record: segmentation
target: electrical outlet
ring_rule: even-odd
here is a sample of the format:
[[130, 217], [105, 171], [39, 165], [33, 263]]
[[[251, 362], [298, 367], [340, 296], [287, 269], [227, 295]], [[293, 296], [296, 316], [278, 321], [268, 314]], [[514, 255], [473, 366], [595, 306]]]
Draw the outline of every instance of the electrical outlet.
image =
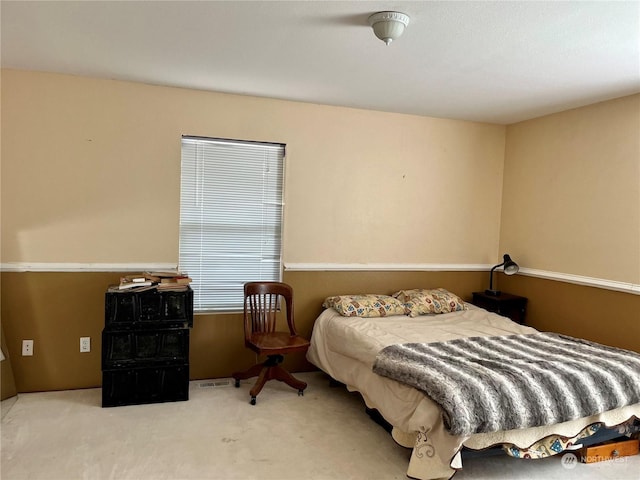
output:
[[23, 340], [22, 345], [22, 356], [33, 356], [33, 340]]
[[83, 353], [90, 352], [90, 337], [80, 337], [80, 352]]

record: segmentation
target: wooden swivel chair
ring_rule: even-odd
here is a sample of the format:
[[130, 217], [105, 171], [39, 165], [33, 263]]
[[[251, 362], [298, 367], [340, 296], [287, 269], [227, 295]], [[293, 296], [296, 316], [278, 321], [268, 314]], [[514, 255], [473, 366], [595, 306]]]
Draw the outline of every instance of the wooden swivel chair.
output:
[[[267, 359], [262, 363], [256, 364], [244, 372], [239, 372], [232, 375], [235, 380], [235, 388], [240, 387], [240, 380], [259, 376], [250, 392], [252, 406], [256, 404], [256, 398], [268, 380], [279, 380], [298, 390], [298, 394], [302, 396], [307, 383], [297, 379], [280, 366], [285, 354], [306, 350], [311, 343], [296, 333], [293, 311], [293, 291], [291, 286], [280, 282], [252, 282], [244, 284], [244, 324], [245, 346], [261, 356], [266, 355]], [[286, 306], [286, 316], [288, 331], [276, 331], [276, 315], [280, 304]]]

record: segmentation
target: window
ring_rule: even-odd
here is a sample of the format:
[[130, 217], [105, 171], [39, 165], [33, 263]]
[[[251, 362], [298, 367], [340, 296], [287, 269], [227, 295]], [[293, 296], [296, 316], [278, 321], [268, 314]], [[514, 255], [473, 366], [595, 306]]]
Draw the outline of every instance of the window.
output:
[[243, 283], [250, 281], [279, 281], [281, 277], [281, 241], [283, 201], [284, 144], [249, 142], [185, 136], [182, 140], [179, 265], [193, 280], [195, 312], [225, 312], [243, 310]]

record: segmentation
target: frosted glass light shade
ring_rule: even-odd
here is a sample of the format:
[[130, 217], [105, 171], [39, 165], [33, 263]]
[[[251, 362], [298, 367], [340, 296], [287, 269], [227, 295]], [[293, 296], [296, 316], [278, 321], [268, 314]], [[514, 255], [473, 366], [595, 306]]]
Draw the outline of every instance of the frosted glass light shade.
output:
[[376, 36], [388, 45], [394, 40], [398, 38], [403, 33], [405, 28], [409, 23], [410, 17], [404, 13], [389, 11], [375, 13], [370, 16], [368, 20]]

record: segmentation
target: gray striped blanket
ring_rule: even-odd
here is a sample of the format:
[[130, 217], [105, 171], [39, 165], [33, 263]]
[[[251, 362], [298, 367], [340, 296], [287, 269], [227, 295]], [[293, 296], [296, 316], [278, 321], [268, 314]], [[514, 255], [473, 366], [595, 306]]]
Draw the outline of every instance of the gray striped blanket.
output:
[[554, 333], [538, 333], [527, 335], [516, 335], [493, 337], [472, 337], [437, 343], [411, 343], [388, 346], [378, 353], [373, 369], [375, 373], [409, 385], [423, 392], [442, 407], [445, 426], [452, 435], [466, 435], [555, 424], [600, 413], [620, 407], [640, 402], [640, 354]]

